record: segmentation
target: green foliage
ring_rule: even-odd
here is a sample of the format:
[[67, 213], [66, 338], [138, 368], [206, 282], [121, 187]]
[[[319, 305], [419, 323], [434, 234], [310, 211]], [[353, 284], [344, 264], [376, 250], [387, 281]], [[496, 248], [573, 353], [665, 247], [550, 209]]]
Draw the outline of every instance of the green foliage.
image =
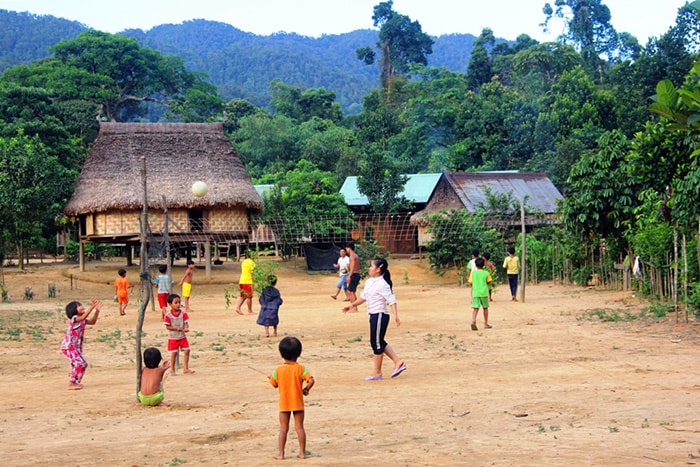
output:
[[564, 42], [574, 44], [581, 53], [591, 72], [597, 71], [598, 65], [602, 62], [601, 55], [614, 56], [620, 47], [617, 33], [611, 23], [611, 14], [609, 8], [600, 0], [555, 0], [555, 10], [547, 2], [543, 10], [546, 17], [544, 24], [545, 28], [552, 17], [564, 18], [566, 22], [566, 30], [559, 38]]
[[[50, 156], [38, 137], [29, 138], [21, 133], [17, 136], [9, 138], [0, 137], [0, 204], [4, 209], [0, 210], [0, 222], [3, 226], [2, 235], [3, 242], [13, 242], [18, 248], [18, 258], [23, 258], [23, 248], [26, 240], [40, 236], [42, 226], [52, 221], [59, 214], [61, 207], [61, 195], [65, 193], [72, 180], [65, 169], [54, 156]], [[19, 267], [23, 268], [23, 262], [19, 261]]]
[[286, 85], [280, 79], [276, 79], [271, 83], [272, 95], [271, 106], [279, 113], [288, 117], [299, 123], [305, 122], [313, 118], [318, 118], [324, 120], [328, 120], [335, 123], [339, 123], [343, 116], [340, 106], [335, 102], [336, 96], [335, 92], [324, 89], [310, 89], [303, 91], [298, 87]]
[[487, 48], [492, 49], [495, 43], [495, 39], [493, 32], [490, 28], [484, 28], [480, 36], [475, 42], [473, 47], [467, 72], [467, 84], [470, 90], [476, 91], [480, 86], [489, 82], [493, 75], [489, 53]]
[[604, 135], [599, 141], [600, 150], [594, 154], [585, 153], [573, 166], [568, 180], [569, 190], [562, 206], [563, 221], [567, 229], [583, 238], [589, 235], [595, 235], [604, 238], [621, 236], [629, 223], [634, 219], [633, 212], [636, 205], [636, 197], [638, 187], [634, 180], [627, 176], [628, 171], [626, 157], [629, 150], [629, 144], [626, 138], [617, 132]]
[[[383, 89], [388, 90], [391, 83], [396, 73], [405, 74], [409, 69], [410, 65], [415, 63], [427, 65], [427, 55], [432, 54], [433, 39], [422, 31], [421, 25], [416, 21], [411, 21], [409, 17], [398, 13], [393, 10], [393, 0], [378, 3], [374, 8], [372, 17], [375, 27], [379, 27], [379, 40], [376, 45], [381, 54], [381, 69], [380, 80]], [[357, 57], [368, 65], [374, 62], [374, 54], [368, 47], [357, 49]]]
[[[85, 257], [89, 259], [97, 259], [105, 257], [112, 257], [116, 256], [116, 250], [114, 246], [107, 244], [99, 244], [87, 242], [83, 245]], [[66, 244], [65, 249], [65, 255], [67, 260], [74, 261], [78, 261], [79, 257], [79, 242], [70, 239]]]
[[348, 233], [353, 225], [352, 214], [339, 191], [339, 186], [333, 173], [320, 170], [312, 163], [302, 159], [294, 169], [289, 171], [275, 185], [269, 195], [264, 197], [265, 209], [257, 221], [269, 225], [274, 231], [284, 256], [289, 255], [293, 246], [297, 245], [304, 239], [319, 243], [341, 234]]
[[696, 318], [700, 318], [700, 282], [695, 282], [689, 285], [689, 290], [688, 307], [693, 313]]
[[668, 259], [671, 251], [673, 251], [673, 226], [665, 223], [649, 223], [638, 228], [630, 238], [630, 247], [632, 251], [641, 256], [644, 261], [657, 267], [662, 267], [668, 265]]
[[277, 277], [278, 262], [271, 260], [261, 260], [257, 250], [250, 255], [256, 265], [253, 271], [254, 290], [258, 295], [261, 294], [263, 289], [271, 285], [272, 285], [273, 279]]
[[390, 252], [382, 253], [382, 246], [378, 244], [373, 240], [367, 240], [362, 243], [356, 243], [355, 247], [355, 251], [358, 255], [360, 259], [360, 273], [362, 278], [366, 278], [368, 275], [369, 265], [372, 260], [376, 258], [382, 257], [388, 260], [390, 257]]
[[387, 214], [393, 214], [409, 206], [408, 201], [402, 193], [408, 177], [402, 174], [396, 162], [384, 152], [372, 151], [367, 153], [360, 163], [360, 174], [357, 180], [359, 192], [367, 196], [373, 212]]
[[486, 227], [483, 213], [469, 213], [464, 209], [460, 210], [440, 211], [427, 217], [426, 221], [428, 222], [427, 232], [432, 237], [426, 246], [431, 267], [439, 274], [443, 274], [452, 267], [462, 269], [466, 267], [471, 258], [471, 252], [474, 248], [481, 252], [488, 251], [494, 253], [506, 250], [496, 229]]
[[222, 103], [216, 96], [215, 88], [204, 81], [201, 75], [187, 71], [181, 58], [174, 56], [163, 56], [157, 51], [141, 47], [135, 39], [88, 29], [74, 39], [62, 41], [54, 46], [54, 57], [27, 67], [19, 67], [7, 71], [2, 77], [3, 81], [45, 89], [60, 102], [81, 102], [87, 104], [80, 111], [90, 111], [93, 123], [96, 109], [108, 121], [129, 121], [145, 115], [147, 108], [145, 104], [168, 106], [173, 103], [169, 110], [174, 115], [180, 115], [188, 121], [199, 121], [210, 116], [209, 112], [219, 110]]

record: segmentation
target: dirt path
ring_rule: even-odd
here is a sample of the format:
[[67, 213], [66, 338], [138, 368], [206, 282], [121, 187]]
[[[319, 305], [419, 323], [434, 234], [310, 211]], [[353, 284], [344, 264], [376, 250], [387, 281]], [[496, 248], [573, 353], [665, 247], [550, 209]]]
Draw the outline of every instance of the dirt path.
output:
[[[403, 325], [390, 327], [387, 339], [409, 367], [399, 378], [373, 382], [362, 380], [372, 369], [366, 313], [342, 315], [341, 304], [330, 299], [337, 277], [330, 274], [307, 274], [301, 265], [280, 264], [278, 284], [285, 302], [281, 310], [280, 334], [298, 335], [305, 347], [300, 361], [311, 369], [317, 383], [305, 402], [309, 456], [303, 465], [624, 465], [695, 464], [700, 453], [700, 380], [697, 364], [700, 336], [697, 325], [676, 325], [675, 315], [657, 321], [605, 322], [589, 318], [592, 310], [638, 311], [645, 305], [628, 293], [544, 284], [528, 287], [526, 303], [511, 303], [502, 284], [491, 307], [492, 330], [469, 331], [469, 289], [456, 287], [454, 277], [436, 278], [417, 260], [390, 260]], [[93, 266], [84, 275], [62, 264], [44, 265], [21, 275], [5, 270], [5, 280], [14, 302], [0, 304], [2, 415], [0, 453], [9, 465], [271, 465], [277, 442], [277, 393], [257, 370], [268, 374], [280, 361], [275, 338], [266, 339], [254, 316], [239, 316], [225, 308], [223, 288], [238, 278], [238, 263], [225, 263], [207, 284], [202, 269], [195, 272], [190, 336], [195, 374], [169, 377], [165, 383], [167, 408], [143, 408], [136, 403], [134, 339], [137, 305], [133, 298], [125, 317], [118, 316], [111, 286], [119, 263]], [[87, 331], [85, 354], [90, 364], [82, 391], [66, 391], [69, 364], [58, 348], [67, 323], [62, 309], [70, 299], [86, 301], [93, 296], [106, 301], [99, 323]], [[166, 336], [158, 312], [147, 312], [143, 345], [165, 348]], [[287, 463], [296, 464], [297, 437], [292, 430], [287, 446]], [[47, 299], [47, 284], [57, 284], [58, 298]], [[28, 285], [37, 295], [31, 302], [20, 298]], [[127, 277], [135, 281], [138, 271], [130, 269]], [[77, 288], [70, 290], [70, 273]], [[385, 377], [392, 370], [385, 360]]]

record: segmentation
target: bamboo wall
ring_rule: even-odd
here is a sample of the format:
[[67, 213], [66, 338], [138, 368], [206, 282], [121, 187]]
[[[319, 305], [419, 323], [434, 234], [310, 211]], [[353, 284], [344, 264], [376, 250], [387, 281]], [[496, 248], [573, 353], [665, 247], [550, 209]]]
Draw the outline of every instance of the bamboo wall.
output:
[[[208, 232], [228, 232], [233, 231], [248, 232], [248, 220], [246, 208], [231, 208], [229, 209], [219, 209], [203, 210], [203, 225], [194, 225], [190, 218], [190, 212], [185, 209], [174, 209], [167, 211], [170, 220], [169, 233], [187, 233], [197, 229]], [[139, 218], [141, 214], [141, 210], [121, 211], [114, 211], [86, 215], [86, 236], [117, 236], [138, 235], [140, 231]], [[164, 230], [164, 223], [165, 217], [163, 211], [157, 212], [149, 211], [148, 223], [152, 232], [160, 232]]]

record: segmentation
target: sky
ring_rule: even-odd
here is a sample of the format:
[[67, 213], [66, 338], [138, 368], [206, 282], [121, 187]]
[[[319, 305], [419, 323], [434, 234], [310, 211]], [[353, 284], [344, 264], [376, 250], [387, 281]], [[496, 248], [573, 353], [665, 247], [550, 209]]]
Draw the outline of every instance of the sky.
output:
[[[382, 0], [118, 0], [0, 0], [0, 9], [54, 16], [80, 22], [97, 30], [114, 33], [133, 28], [148, 30], [155, 26], [168, 23], [177, 24], [193, 19], [205, 19], [227, 23], [243, 31], [263, 35], [284, 32], [316, 37], [326, 34], [338, 34], [360, 29], [373, 29], [372, 10]], [[560, 24], [553, 26], [549, 34], [545, 34], [540, 25], [544, 20], [542, 9], [547, 0], [393, 0], [393, 10], [421, 23], [423, 32], [433, 36], [455, 33], [467, 33], [478, 36], [485, 27], [491, 28], [496, 37], [512, 40], [524, 32], [540, 42], [555, 40], [562, 31]], [[630, 32], [645, 46], [649, 37], [659, 37], [674, 25], [678, 9], [685, 4], [686, 0], [602, 0], [611, 12], [612, 24], [618, 32]]]

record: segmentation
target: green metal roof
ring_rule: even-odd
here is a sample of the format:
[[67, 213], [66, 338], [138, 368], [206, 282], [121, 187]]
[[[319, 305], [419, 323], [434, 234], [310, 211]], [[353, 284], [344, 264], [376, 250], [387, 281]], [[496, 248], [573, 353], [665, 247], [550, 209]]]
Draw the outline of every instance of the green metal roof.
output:
[[[407, 175], [408, 180], [404, 187], [402, 194], [405, 198], [414, 203], [427, 203], [429, 200], [442, 174], [443, 173], [435, 173], [431, 174], [413, 174]], [[347, 177], [339, 192], [343, 195], [348, 206], [366, 206], [370, 204], [368, 198], [359, 192], [356, 175]]]

